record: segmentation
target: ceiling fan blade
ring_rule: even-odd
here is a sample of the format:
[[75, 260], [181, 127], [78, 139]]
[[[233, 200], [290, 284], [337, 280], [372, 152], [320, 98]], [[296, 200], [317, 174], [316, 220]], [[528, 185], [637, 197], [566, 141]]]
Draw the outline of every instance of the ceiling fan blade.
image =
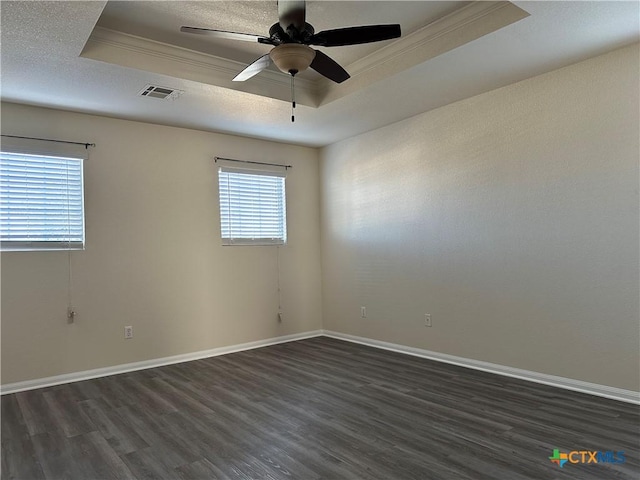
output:
[[234, 76], [233, 81], [245, 81], [252, 77], [256, 75], [271, 65], [272, 62], [269, 54], [265, 54], [249, 65], [235, 77]]
[[293, 25], [297, 30], [302, 31], [305, 25], [306, 9], [306, 5], [304, 0], [278, 0], [278, 10], [279, 22], [284, 31], [286, 32], [289, 26]]
[[312, 36], [307, 44], [311, 45], [326, 46], [328, 47], [361, 44], [375, 42], [401, 37], [401, 29], [399, 24], [390, 24], [388, 25], [375, 25], [351, 27], [322, 31]]
[[236, 40], [252, 42], [272, 44], [272, 42], [270, 38], [262, 36], [250, 34], [225, 31], [203, 28], [183, 26], [180, 28], [180, 32], [189, 33], [207, 35], [222, 39]]
[[329, 79], [337, 83], [341, 83], [350, 78], [350, 76], [347, 71], [336, 62], [328, 56], [319, 50], [315, 50], [316, 54], [314, 60], [311, 62], [310, 67]]

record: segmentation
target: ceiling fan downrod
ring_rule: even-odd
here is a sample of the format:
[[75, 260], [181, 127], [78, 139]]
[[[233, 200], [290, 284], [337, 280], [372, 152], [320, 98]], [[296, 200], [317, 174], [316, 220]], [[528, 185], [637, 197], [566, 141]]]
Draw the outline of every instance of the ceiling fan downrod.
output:
[[291, 70], [290, 72], [291, 76], [291, 98], [292, 106], [291, 123], [295, 122], [295, 110], [296, 106], [295, 97], [295, 89], [294, 82], [296, 71]]

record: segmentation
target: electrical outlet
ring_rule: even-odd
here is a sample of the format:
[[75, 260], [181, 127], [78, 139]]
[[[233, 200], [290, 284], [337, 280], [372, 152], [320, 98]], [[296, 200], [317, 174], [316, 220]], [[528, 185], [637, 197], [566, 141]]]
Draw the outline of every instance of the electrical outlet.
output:
[[361, 318], [366, 318], [367, 314], [366, 316], [366, 308], [365, 306], [361, 306]]
[[133, 338], [133, 327], [131, 326], [125, 326], [124, 329], [124, 337], [125, 339], [129, 339]]
[[432, 327], [431, 314], [425, 314], [424, 321], [424, 323], [426, 327]]

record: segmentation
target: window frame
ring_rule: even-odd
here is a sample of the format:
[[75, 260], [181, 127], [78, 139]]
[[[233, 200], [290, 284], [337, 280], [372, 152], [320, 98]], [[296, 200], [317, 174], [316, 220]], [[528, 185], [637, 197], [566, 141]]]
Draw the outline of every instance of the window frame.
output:
[[[287, 213], [286, 190], [286, 172], [272, 170], [264, 168], [240, 168], [221, 165], [218, 169], [217, 173], [218, 179], [218, 198], [220, 226], [220, 236], [223, 246], [267, 246], [271, 245], [280, 246], [287, 244]], [[243, 236], [225, 236], [225, 217], [223, 211], [223, 200], [222, 179], [221, 175], [226, 173], [240, 175], [247, 175], [279, 178], [282, 180], [281, 197], [279, 216], [281, 235], [276, 237], [256, 236], [251, 237]], [[232, 229], [228, 224], [226, 229]]]
[[81, 241], [61, 240], [2, 240], [1, 238], [4, 232], [0, 232], [0, 252], [26, 252], [49, 251], [83, 251], [86, 247], [86, 223], [85, 200], [85, 181], [84, 162], [88, 157], [88, 152], [79, 149], [66, 146], [52, 145], [44, 147], [26, 141], [14, 142], [7, 142], [3, 141], [0, 150], [4, 154], [57, 158], [79, 162], [80, 184], [80, 203], [82, 223]]

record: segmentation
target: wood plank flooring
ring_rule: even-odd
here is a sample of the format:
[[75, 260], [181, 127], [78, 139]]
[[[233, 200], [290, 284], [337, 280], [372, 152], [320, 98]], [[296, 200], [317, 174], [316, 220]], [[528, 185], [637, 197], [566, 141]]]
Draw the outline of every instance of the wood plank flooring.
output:
[[[2, 479], [302, 479], [507, 479], [640, 479], [640, 420], [637, 406], [471, 370], [328, 338], [320, 337], [207, 359], [2, 396]], [[625, 451], [625, 463], [567, 464], [560, 468], [549, 461], [554, 448], [567, 452], [574, 450]]]

